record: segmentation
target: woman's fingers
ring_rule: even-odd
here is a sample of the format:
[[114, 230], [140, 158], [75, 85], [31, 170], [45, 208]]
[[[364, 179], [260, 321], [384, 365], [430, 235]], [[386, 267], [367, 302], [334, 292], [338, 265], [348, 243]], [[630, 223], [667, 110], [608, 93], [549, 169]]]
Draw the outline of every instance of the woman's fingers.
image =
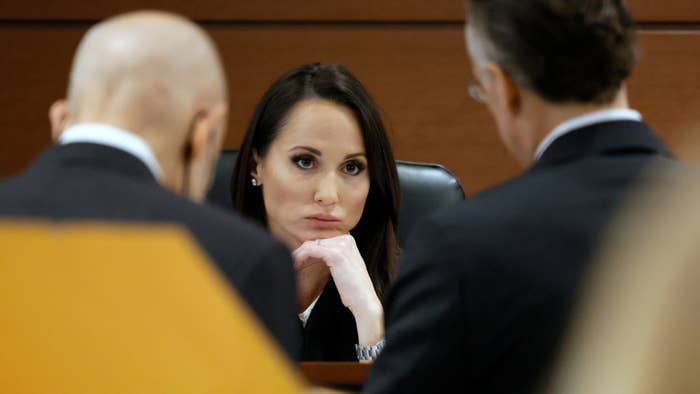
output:
[[292, 252], [295, 270], [299, 270], [313, 264], [324, 263], [328, 264], [329, 256], [329, 251], [312, 241], [306, 241], [298, 248]]

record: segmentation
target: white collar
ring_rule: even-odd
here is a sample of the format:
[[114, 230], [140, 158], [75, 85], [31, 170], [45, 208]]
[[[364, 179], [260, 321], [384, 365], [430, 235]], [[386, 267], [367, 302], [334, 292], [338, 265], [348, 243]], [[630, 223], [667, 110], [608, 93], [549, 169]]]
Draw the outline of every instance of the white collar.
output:
[[298, 314], [298, 317], [302, 323], [303, 327], [305, 327], [312, 311], [313, 309], [320, 297], [320, 293], [306, 309], [304, 312]]
[[155, 156], [145, 140], [138, 136], [130, 132], [110, 125], [98, 123], [81, 123], [72, 126], [62, 132], [57, 142], [62, 145], [74, 143], [91, 143], [103, 145], [118, 149], [126, 152], [140, 159], [149, 169], [156, 179], [160, 181], [162, 178], [162, 170]]
[[560, 124], [549, 133], [539, 144], [535, 152], [535, 161], [539, 160], [542, 155], [553, 142], [560, 137], [572, 131], [588, 126], [599, 123], [622, 120], [641, 121], [642, 117], [640, 113], [634, 110], [628, 109], [613, 109], [609, 110], [602, 110], [589, 113], [568, 120]]

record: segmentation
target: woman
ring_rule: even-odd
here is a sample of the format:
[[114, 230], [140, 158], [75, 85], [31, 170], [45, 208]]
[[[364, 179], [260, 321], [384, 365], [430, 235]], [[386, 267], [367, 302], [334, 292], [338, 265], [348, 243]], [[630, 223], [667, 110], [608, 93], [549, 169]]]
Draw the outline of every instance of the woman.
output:
[[375, 103], [357, 79], [344, 66], [312, 64], [302, 66], [285, 74], [270, 87], [257, 107], [244, 138], [232, 178], [232, 196], [235, 209], [244, 215], [260, 222], [291, 249], [297, 274], [298, 302], [301, 322], [304, 330], [301, 360], [370, 360], [383, 348], [383, 309], [382, 304], [398, 255], [396, 236], [399, 201], [398, 175], [386, 132]]

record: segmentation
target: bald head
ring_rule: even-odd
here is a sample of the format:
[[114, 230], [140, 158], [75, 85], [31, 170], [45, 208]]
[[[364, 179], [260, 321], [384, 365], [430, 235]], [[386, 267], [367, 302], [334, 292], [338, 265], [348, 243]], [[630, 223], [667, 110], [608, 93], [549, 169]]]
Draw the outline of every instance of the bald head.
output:
[[215, 47], [207, 36], [198, 26], [179, 16], [161, 12], [136, 12], [109, 19], [91, 28], [81, 42], [73, 63], [68, 94], [69, 123], [100, 122], [118, 126], [153, 140], [165, 138], [175, 142], [183, 137], [193, 112], [202, 111], [226, 100], [226, 84], [221, 64]]
[[81, 42], [75, 56], [71, 73], [67, 101], [59, 100], [52, 108], [50, 114], [55, 139], [66, 127], [81, 123], [103, 123], [126, 130], [143, 138], [155, 155], [163, 172], [162, 182], [165, 187], [199, 200], [203, 197], [211, 178], [211, 171], [218, 155], [225, 131], [227, 102], [226, 83], [222, 66], [215, 46], [203, 30], [185, 18], [164, 12], [149, 11], [124, 14], [101, 22], [89, 30]]

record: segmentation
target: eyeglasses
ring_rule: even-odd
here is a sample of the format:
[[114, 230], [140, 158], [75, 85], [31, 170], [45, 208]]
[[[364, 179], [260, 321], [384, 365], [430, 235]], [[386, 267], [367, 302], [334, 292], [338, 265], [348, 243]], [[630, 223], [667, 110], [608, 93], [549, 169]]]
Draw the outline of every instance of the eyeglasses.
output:
[[467, 85], [467, 89], [471, 98], [480, 103], [485, 103], [486, 101], [485, 93], [482, 86], [478, 83], [478, 82], [474, 81]]

